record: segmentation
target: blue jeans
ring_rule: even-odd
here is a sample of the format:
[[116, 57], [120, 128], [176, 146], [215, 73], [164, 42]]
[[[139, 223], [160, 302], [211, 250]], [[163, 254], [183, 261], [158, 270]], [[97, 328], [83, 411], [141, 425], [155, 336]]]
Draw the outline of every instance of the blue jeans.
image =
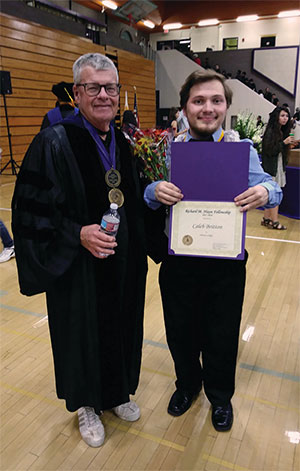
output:
[[1, 219], [0, 222], [0, 235], [4, 248], [8, 248], [13, 246], [14, 244], [14, 243], [5, 225]]

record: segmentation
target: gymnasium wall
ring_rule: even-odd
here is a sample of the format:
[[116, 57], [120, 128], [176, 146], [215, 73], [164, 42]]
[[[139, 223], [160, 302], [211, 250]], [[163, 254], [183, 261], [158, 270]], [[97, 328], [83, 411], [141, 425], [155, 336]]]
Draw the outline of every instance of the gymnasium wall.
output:
[[[127, 89], [129, 108], [133, 110], [134, 92], [136, 86], [139, 117], [142, 128], [155, 126], [155, 66], [154, 62], [132, 53], [115, 48], [93, 44], [89, 39], [79, 37], [34, 23], [16, 18], [12, 16], [0, 13], [0, 70], [9, 71], [11, 76], [12, 90], [12, 95], [6, 95], [8, 119], [11, 136], [13, 159], [20, 164], [29, 145], [33, 138], [39, 131], [44, 114], [55, 106], [56, 98], [51, 91], [52, 85], [61, 81], [72, 82], [72, 64], [81, 55], [88, 52], [98, 52], [109, 55], [116, 63], [119, 71], [120, 81], [122, 85], [120, 97], [120, 116], [124, 112], [125, 93]], [[10, 157], [8, 135], [4, 109], [3, 96], [0, 94], [0, 146], [2, 150], [2, 157], [1, 168], [3, 168]]]

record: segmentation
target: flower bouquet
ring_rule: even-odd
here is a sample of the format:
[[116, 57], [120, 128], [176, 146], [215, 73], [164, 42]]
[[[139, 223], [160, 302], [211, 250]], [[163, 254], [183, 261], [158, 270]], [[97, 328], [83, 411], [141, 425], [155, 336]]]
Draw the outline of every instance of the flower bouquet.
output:
[[168, 152], [171, 140], [171, 137], [169, 132], [165, 130], [153, 129], [145, 129], [147, 130], [136, 129], [135, 133], [131, 137], [130, 142], [132, 146], [134, 155], [138, 160], [141, 165], [141, 171], [146, 178], [152, 182], [160, 180], [168, 180]]
[[256, 125], [256, 119], [252, 113], [241, 113], [237, 115], [237, 121], [235, 127], [234, 125], [234, 130], [238, 131], [241, 140], [247, 138], [252, 140], [253, 144], [259, 154], [261, 151], [262, 141], [262, 137], [264, 128], [264, 124]]

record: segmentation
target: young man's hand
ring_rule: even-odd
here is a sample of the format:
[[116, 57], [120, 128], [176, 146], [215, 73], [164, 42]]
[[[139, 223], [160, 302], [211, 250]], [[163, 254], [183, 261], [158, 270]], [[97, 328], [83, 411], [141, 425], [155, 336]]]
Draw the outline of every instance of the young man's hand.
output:
[[255, 186], [250, 188], [236, 197], [234, 199], [235, 204], [240, 207], [240, 211], [243, 212], [265, 205], [268, 201], [269, 196], [268, 191], [264, 186], [260, 185]]
[[179, 188], [170, 182], [162, 181], [157, 184], [155, 188], [155, 198], [162, 203], [166, 205], [172, 205], [180, 201], [183, 197], [184, 196]]

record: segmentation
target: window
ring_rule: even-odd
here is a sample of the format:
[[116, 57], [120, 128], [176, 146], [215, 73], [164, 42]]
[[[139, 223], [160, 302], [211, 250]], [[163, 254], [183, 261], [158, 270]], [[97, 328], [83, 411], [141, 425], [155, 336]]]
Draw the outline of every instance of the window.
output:
[[260, 47], [275, 47], [276, 40], [276, 36], [274, 35], [272, 36], [265, 36], [261, 37], [261, 42]]
[[131, 35], [129, 31], [127, 30], [122, 30], [120, 34], [120, 38], [127, 41], [132, 42], [133, 42], [132, 36]]
[[224, 38], [223, 41], [223, 50], [233, 50], [238, 49], [238, 37], [233, 37], [235, 38]]

